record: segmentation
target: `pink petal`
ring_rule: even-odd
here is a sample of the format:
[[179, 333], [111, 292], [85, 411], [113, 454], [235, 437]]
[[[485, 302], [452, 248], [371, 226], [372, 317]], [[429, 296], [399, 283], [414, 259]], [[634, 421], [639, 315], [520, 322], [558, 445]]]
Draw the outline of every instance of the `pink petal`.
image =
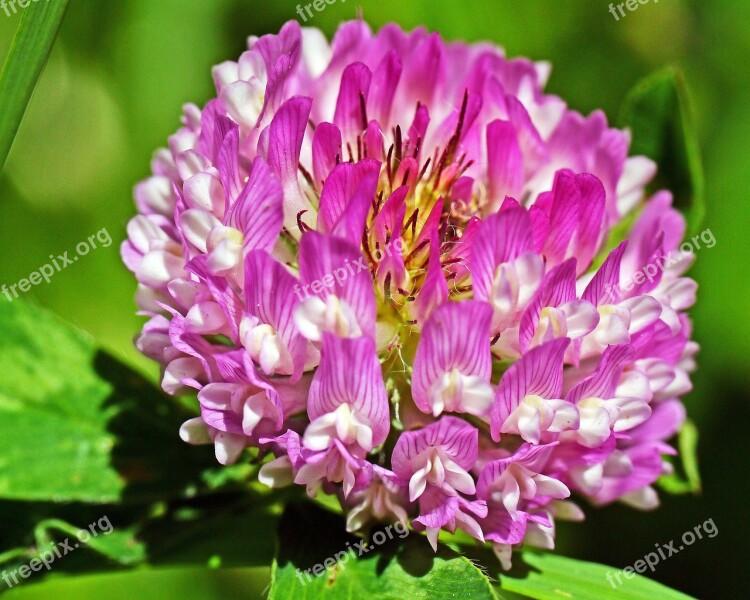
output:
[[505, 372], [499, 384], [491, 412], [491, 432], [494, 440], [499, 441], [500, 429], [507, 418], [519, 405], [525, 396], [532, 394], [548, 399], [560, 398], [562, 389], [563, 356], [570, 341], [569, 337], [553, 340], [534, 348], [524, 355]]
[[412, 391], [414, 402], [422, 412], [432, 413], [429, 392], [443, 375], [455, 369], [465, 376], [475, 376], [489, 382], [491, 371], [490, 333], [491, 309], [486, 303], [475, 301], [447, 302], [437, 308], [424, 326], [414, 360], [412, 380]]
[[597, 306], [607, 304], [617, 304], [621, 298], [621, 292], [619, 291], [620, 273], [620, 267], [623, 255], [629, 243], [626, 241], [621, 243], [618, 247], [611, 251], [607, 258], [598, 270], [582, 294], [581, 299], [592, 303]]
[[498, 265], [509, 262], [524, 254], [532, 251], [532, 233], [531, 222], [527, 212], [521, 207], [503, 211], [489, 217], [482, 222], [477, 233], [471, 243], [470, 265], [472, 276], [475, 297], [480, 300], [489, 301], [496, 269]]
[[309, 208], [309, 204], [300, 191], [297, 175], [301, 148], [310, 113], [312, 102], [310, 98], [297, 96], [286, 101], [276, 112], [270, 125], [268, 144], [268, 165], [281, 182], [284, 190], [284, 225], [289, 229], [294, 231], [297, 227], [297, 216], [299, 212]]
[[342, 146], [341, 133], [335, 125], [323, 122], [317, 125], [313, 138], [313, 171], [314, 181], [316, 185], [322, 188], [328, 176], [333, 170], [337, 163], [342, 161], [343, 156], [342, 151]]
[[366, 129], [368, 121], [365, 109], [372, 79], [372, 73], [362, 62], [356, 62], [346, 67], [341, 78], [341, 84], [333, 122], [341, 130], [344, 140], [353, 140], [358, 134]]
[[440, 448], [445, 451], [452, 460], [465, 470], [470, 469], [476, 461], [478, 453], [478, 430], [464, 420], [449, 416], [444, 416], [438, 421], [419, 430], [402, 432], [394, 448], [391, 460], [394, 472], [403, 480], [408, 481], [414, 472], [410, 461], [430, 447]]
[[[355, 410], [357, 415], [366, 419], [373, 432], [372, 445], [376, 446], [381, 444], [387, 436], [390, 426], [389, 404], [378, 358], [373, 340], [368, 337], [349, 339], [339, 338], [325, 333], [320, 365], [313, 378], [310, 389], [308, 411], [311, 420], [332, 412], [342, 404], [348, 404]], [[341, 368], [348, 364], [357, 368]]]
[[566, 396], [566, 400], [573, 402], [589, 397], [608, 399], [612, 398], [621, 374], [625, 366], [633, 360], [634, 350], [632, 346], [625, 344], [610, 346], [605, 350], [594, 373], [572, 388]]
[[330, 295], [334, 295], [345, 301], [353, 311], [363, 334], [374, 336], [376, 311], [375, 298], [369, 269], [358, 247], [340, 238], [325, 235], [309, 230], [303, 236], [300, 243], [300, 275], [305, 295], [310, 288], [313, 295], [325, 299]]
[[367, 106], [369, 117], [381, 123], [389, 123], [391, 108], [403, 69], [401, 60], [397, 52], [391, 50], [384, 57], [374, 73]]
[[244, 236], [244, 248], [271, 251], [274, 247], [283, 226], [284, 214], [283, 204], [284, 200], [282, 187], [279, 181], [262, 158], [258, 157], [254, 162], [249, 178], [242, 192], [225, 216], [225, 223], [241, 231]]
[[294, 380], [299, 379], [305, 364], [307, 342], [296, 329], [293, 319], [294, 310], [302, 298], [299, 283], [295, 277], [280, 263], [264, 251], [251, 251], [245, 259], [245, 304], [247, 314], [254, 316], [261, 322], [272, 326], [279, 333], [294, 361]]
[[[377, 184], [377, 176], [380, 171], [380, 163], [373, 159], [365, 159], [356, 163], [340, 163], [335, 167], [326, 180], [322, 190], [317, 222], [317, 229], [324, 233], [332, 232], [348, 207], [356, 197], [358, 207], [362, 204], [371, 188], [374, 176]], [[367, 178], [368, 185], [360, 191], [360, 184]], [[356, 241], [361, 243], [361, 232], [360, 237]], [[368, 203], [371, 198], [367, 198]]]
[[489, 197], [490, 203], [489, 212], [494, 212], [500, 206], [502, 199], [508, 196], [516, 198], [520, 197], [524, 181], [523, 158], [515, 130], [512, 124], [506, 121], [497, 120], [487, 125], [487, 174], [489, 182]]

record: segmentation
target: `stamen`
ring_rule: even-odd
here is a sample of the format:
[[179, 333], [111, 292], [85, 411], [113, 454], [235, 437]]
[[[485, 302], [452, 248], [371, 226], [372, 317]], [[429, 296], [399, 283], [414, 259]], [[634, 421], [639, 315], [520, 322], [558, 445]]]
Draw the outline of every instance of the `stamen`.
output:
[[359, 102], [360, 110], [362, 121], [362, 129], [363, 131], [367, 129], [369, 121], [368, 122], [366, 107], [366, 103], [363, 92], [360, 89], [359, 96]]
[[403, 227], [408, 230], [411, 225], [412, 231], [412, 237], [416, 237], [416, 226], [419, 212], [419, 208], [416, 208]]
[[397, 125], [395, 131], [396, 158], [397, 162], [400, 163], [402, 159], [402, 134], [401, 130], [400, 125]]
[[392, 158], [394, 150], [394, 146], [392, 144], [389, 149], [387, 154], [386, 165], [387, 174], [389, 185], [392, 191], [393, 185], [393, 181]]
[[309, 211], [306, 209], [299, 212], [296, 217], [297, 225], [300, 231], [303, 233], [312, 229], [307, 224], [302, 221], [302, 215]]
[[420, 172], [418, 177], [418, 181], [420, 181], [423, 179], [428, 168], [431, 163], [432, 158], [428, 158], [423, 166], [422, 170]]
[[404, 175], [401, 185], [406, 185], [406, 182], [407, 184], [410, 173], [410, 169], [407, 169]]
[[412, 260], [418, 253], [430, 243], [430, 240], [425, 240], [419, 244], [408, 256], [406, 260], [407, 262]]

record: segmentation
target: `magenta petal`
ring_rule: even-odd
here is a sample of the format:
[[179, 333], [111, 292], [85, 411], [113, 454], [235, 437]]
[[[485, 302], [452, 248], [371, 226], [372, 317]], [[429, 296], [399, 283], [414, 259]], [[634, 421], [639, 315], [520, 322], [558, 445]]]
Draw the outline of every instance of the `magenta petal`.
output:
[[583, 398], [590, 397], [605, 399], [612, 398], [623, 370], [633, 360], [634, 352], [633, 347], [627, 344], [610, 346], [606, 348], [594, 373], [579, 383], [568, 392], [566, 399], [574, 403]]
[[284, 225], [290, 229], [297, 229], [297, 214], [301, 211], [309, 208], [308, 202], [303, 196], [300, 190], [297, 177], [301, 149], [305, 131], [307, 127], [312, 102], [310, 98], [297, 96], [287, 100], [275, 114], [270, 126], [268, 144], [268, 163], [272, 170], [282, 182], [284, 193]]
[[581, 174], [576, 176], [576, 183], [579, 188], [581, 199], [580, 221], [576, 241], [575, 255], [578, 261], [578, 275], [586, 272], [599, 247], [602, 237], [602, 232], [606, 230], [605, 224], [606, 220], [605, 208], [606, 196], [604, 187], [598, 178], [589, 174]]
[[248, 370], [246, 370], [244, 365], [246, 354], [243, 349], [241, 349], [215, 354], [212, 358], [218, 372], [222, 381], [234, 383], [250, 383], [254, 381]]
[[475, 301], [447, 302], [436, 309], [424, 326], [414, 361], [412, 380], [413, 399], [418, 408], [424, 412], [431, 413], [430, 392], [434, 385], [446, 374], [455, 369], [463, 375], [478, 377], [488, 382], [491, 373], [490, 330], [492, 310], [486, 303]]
[[405, 201], [409, 191], [409, 186], [401, 186], [395, 190], [383, 205], [381, 209], [373, 221], [372, 227], [379, 242], [384, 245], [388, 241], [388, 237], [394, 238], [402, 236], [401, 235], [406, 208]]
[[[340, 163], [335, 167], [326, 180], [322, 190], [317, 223], [318, 230], [324, 233], [332, 232], [338, 223], [347, 208], [359, 191], [363, 195], [357, 198], [358, 203], [363, 202], [363, 198], [372, 186], [373, 175], [377, 184], [377, 175], [380, 171], [380, 163], [373, 159], [365, 159], [356, 163]], [[367, 178], [368, 186], [360, 190], [360, 184]], [[357, 242], [361, 242], [361, 231]]]
[[367, 128], [363, 135], [364, 149], [364, 156], [377, 160], [382, 162], [385, 158], [385, 149], [384, 147], [385, 137], [379, 123], [372, 119], [368, 124]]
[[[314, 376], [310, 389], [308, 411], [311, 420], [334, 411], [342, 404], [349, 404], [359, 417], [365, 418], [373, 432], [372, 447], [382, 444], [390, 429], [389, 405], [380, 365], [373, 340], [368, 337], [349, 339], [339, 338], [329, 334], [325, 334], [320, 364]], [[356, 369], [341, 367], [346, 364], [358, 365]]]
[[483, 467], [477, 482], [477, 497], [489, 499], [490, 485], [512, 464], [518, 464], [535, 473], [541, 473], [547, 464], [559, 442], [553, 442], [548, 444], [536, 445], [525, 443], [512, 455], [506, 458], [489, 462]]
[[504, 98], [507, 108], [509, 121], [513, 124], [518, 136], [518, 141], [525, 159], [525, 173], [532, 173], [542, 165], [549, 161], [549, 150], [532, 121], [525, 107], [516, 97], [506, 94]]
[[285, 418], [306, 412], [308, 400], [309, 390], [312, 378], [310, 374], [305, 374], [298, 382], [291, 378], [277, 378], [270, 382], [278, 394]]
[[542, 208], [536, 204], [531, 206], [528, 212], [532, 227], [532, 231], [533, 247], [534, 251], [540, 253], [544, 245], [549, 234], [550, 226], [549, 217]]
[[194, 274], [207, 285], [206, 286], [210, 291], [214, 299], [221, 307], [232, 330], [231, 333], [233, 339], [238, 342], [239, 326], [242, 315], [243, 306], [242, 301], [231, 285], [225, 278], [213, 275], [207, 267], [207, 255], [201, 254], [187, 263], [185, 269]]
[[415, 50], [407, 55], [407, 61], [404, 75], [403, 98], [418, 99], [425, 104], [431, 103], [434, 96], [442, 86], [445, 75], [445, 49], [438, 33], [432, 33], [421, 41]]
[[449, 295], [448, 286], [445, 279], [441, 262], [440, 245], [438, 238], [437, 231], [434, 231], [430, 242], [428, 264], [426, 276], [415, 302], [416, 318], [419, 323], [425, 323], [435, 309], [448, 301]]
[[355, 61], [358, 57], [367, 52], [372, 38], [372, 34], [369, 25], [363, 20], [359, 19], [342, 23], [338, 28], [333, 39], [332, 44], [333, 55], [329, 66], [329, 70], [335, 70], [339, 72], [347, 65]]
[[276, 177], [262, 158], [258, 157], [254, 162], [249, 178], [242, 192], [225, 217], [226, 224], [241, 231], [244, 236], [243, 246], [247, 249], [255, 249], [271, 251], [275, 245], [283, 225], [283, 191], [281, 185]]
[[373, 164], [371, 170], [367, 170], [357, 186], [349, 202], [332, 231], [333, 234], [348, 240], [354, 244], [361, 243], [368, 214], [372, 207], [378, 184], [380, 164], [376, 168]]
[[470, 265], [475, 297], [480, 300], [488, 301], [491, 294], [495, 273], [498, 265], [511, 261], [528, 252], [532, 251], [532, 228], [528, 213], [522, 208], [518, 207], [500, 212], [490, 216], [482, 222], [477, 233], [472, 241], [471, 248]]
[[372, 79], [372, 73], [362, 62], [356, 62], [346, 67], [341, 78], [341, 84], [333, 122], [342, 132], [344, 140], [352, 140], [367, 127], [366, 104]]
[[217, 410], [201, 406], [201, 417], [207, 425], [220, 431], [235, 434], [244, 435], [242, 429], [241, 418], [239, 415], [229, 411]]
[[635, 441], [650, 441], [667, 440], [673, 436], [679, 431], [686, 419], [686, 413], [684, 405], [678, 399], [671, 399], [658, 404], [652, 407], [653, 411], [650, 417], [646, 422], [627, 432], [631, 439]]
[[253, 432], [254, 438], [264, 434], [271, 435], [281, 430], [284, 421], [288, 420], [291, 416], [306, 412], [309, 391], [312, 377], [306, 374], [302, 379], [297, 381], [287, 378], [268, 378], [257, 371], [245, 352], [245, 361], [250, 382], [254, 387], [265, 392], [269, 402], [276, 410], [276, 419], [273, 430], [269, 430], [267, 426]]
[[430, 488], [424, 493], [419, 502], [420, 510], [420, 515], [413, 521], [426, 527], [438, 529], [448, 524], [454, 517], [459, 508], [459, 498], [448, 494], [437, 488]]
[[624, 453], [632, 464], [632, 471], [627, 475], [604, 475], [602, 486], [593, 498], [597, 504], [605, 504], [615, 501], [625, 494], [642, 488], [655, 482], [663, 472], [662, 444], [656, 443], [646, 443], [632, 448], [626, 449]]
[[501, 505], [490, 509], [487, 517], [480, 522], [484, 533], [485, 540], [498, 543], [511, 545], [521, 543], [525, 537], [528, 514], [520, 510], [516, 516], [517, 520], [513, 520], [509, 512]]
[[335, 125], [323, 122], [317, 125], [313, 138], [313, 171], [314, 181], [316, 185], [322, 187], [329, 174], [342, 159], [342, 144], [341, 133]]
[[546, 275], [543, 283], [529, 306], [524, 312], [520, 325], [519, 338], [521, 350], [525, 352], [528, 348], [536, 330], [542, 309], [546, 307], [557, 307], [576, 299], [576, 258], [571, 258], [550, 270]]
[[375, 298], [369, 269], [360, 251], [359, 247], [341, 238], [325, 235], [309, 230], [303, 236], [300, 243], [300, 277], [305, 286], [305, 294], [311, 288], [313, 294], [323, 299], [332, 294], [345, 301], [353, 311], [363, 335], [374, 336], [376, 312]]
[[590, 302], [596, 306], [607, 304], [617, 304], [621, 298], [621, 294], [619, 290], [620, 274], [620, 270], [622, 258], [628, 244], [625, 240], [618, 247], [611, 251], [604, 263], [602, 264], [582, 294], [581, 299]]
[[[623, 258], [623, 272], [629, 276], [642, 269], [649, 263], [653, 255], [662, 250], [661, 244], [657, 245], [656, 241], [663, 233], [663, 251], [669, 252], [677, 248], [684, 236], [686, 227], [684, 217], [672, 207], [672, 197], [669, 192], [663, 191], [654, 195], [644, 208], [628, 237], [629, 241], [628, 249]], [[644, 289], [634, 295], [646, 293]]]
[[569, 247], [578, 227], [580, 216], [581, 195], [574, 177], [570, 172], [558, 171], [555, 176], [552, 193], [552, 202], [549, 215], [550, 221], [550, 231], [544, 247], [543, 252], [551, 264], [561, 263], [567, 256]]
[[201, 115], [201, 129], [199, 139], [199, 148], [202, 154], [208, 158], [214, 163], [217, 163], [218, 157], [226, 136], [232, 129], [237, 128], [233, 121], [224, 115], [221, 103], [218, 99], [214, 99], [207, 104]]
[[238, 161], [239, 137], [239, 128], [235, 125], [227, 134], [219, 150], [217, 162], [217, 166], [225, 193], [226, 199], [226, 208], [225, 212], [239, 195], [243, 188]]
[[397, 52], [391, 50], [385, 56], [374, 72], [367, 106], [369, 117], [381, 123], [388, 123], [390, 119], [391, 108], [403, 69], [401, 60]]
[[269, 74], [265, 97], [265, 102], [263, 113], [267, 111], [277, 111], [283, 98], [286, 81], [295, 70], [300, 58], [301, 42], [301, 29], [298, 23], [292, 20], [285, 23], [278, 36], [270, 35], [262, 36], [253, 47], [262, 55], [266, 66], [266, 70]]
[[306, 356], [307, 340], [299, 333], [294, 324], [293, 314], [301, 296], [297, 279], [280, 263], [264, 251], [251, 251], [245, 259], [245, 302], [247, 314], [254, 316], [262, 323], [268, 324], [279, 333], [293, 359], [295, 380], [301, 376]]
[[430, 121], [429, 109], [424, 105], [420, 104], [416, 109], [413, 121], [409, 128], [405, 153], [418, 151], [416, 157], [419, 158], [421, 154], [421, 149], [422, 143], [426, 139], [427, 131]]
[[373, 232], [381, 250], [385, 250], [377, 268], [377, 276], [378, 284], [385, 286], [386, 280], [390, 280], [390, 286], [398, 288], [404, 285], [407, 276], [402, 247], [402, 237], [403, 225], [406, 209], [405, 200], [409, 191], [408, 186], [401, 186], [395, 190], [384, 204], [377, 215], [373, 220], [371, 228]]
[[455, 261], [447, 267], [448, 273], [455, 273], [455, 278], [458, 282], [464, 277], [470, 275], [470, 268], [469, 268], [472, 244], [481, 226], [482, 221], [474, 215], [467, 224], [462, 237], [453, 244], [446, 255], [447, 261]]
[[438, 421], [419, 430], [405, 432], [401, 434], [394, 448], [391, 460], [394, 472], [403, 480], [408, 481], [414, 472], [411, 461], [429, 447], [439, 448], [446, 452], [450, 458], [462, 468], [467, 470], [471, 468], [476, 461], [478, 453], [478, 430], [464, 420], [450, 416], [444, 416]]
[[527, 353], [504, 373], [498, 387], [491, 413], [491, 430], [493, 439], [499, 440], [500, 429], [505, 421], [526, 395], [534, 394], [546, 399], [559, 399], [562, 393], [563, 373], [563, 356], [570, 342], [570, 338], [559, 338], [534, 348]]
[[[419, 499], [419, 516], [413, 520], [413, 524], [418, 524], [418, 529], [424, 528], [435, 529], [443, 528], [451, 532], [455, 531], [456, 527], [460, 527], [481, 541], [484, 541], [483, 534], [475, 518], [485, 518], [488, 512], [486, 502], [479, 500], [469, 501], [462, 497], [450, 494], [438, 488], [430, 487]], [[469, 529], [461, 526], [466, 524], [467, 518], [470, 524]]]
[[524, 181], [523, 158], [515, 130], [512, 124], [506, 121], [497, 120], [487, 125], [487, 174], [489, 182], [489, 198], [491, 207], [498, 207], [505, 196], [520, 197]]

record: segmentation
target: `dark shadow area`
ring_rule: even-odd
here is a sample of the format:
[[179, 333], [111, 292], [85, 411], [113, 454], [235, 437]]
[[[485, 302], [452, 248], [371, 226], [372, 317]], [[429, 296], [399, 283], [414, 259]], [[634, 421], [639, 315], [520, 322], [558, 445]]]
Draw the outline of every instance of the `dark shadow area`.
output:
[[[395, 532], [389, 540], [384, 525], [373, 528], [366, 537], [368, 551], [361, 556], [356, 545], [363, 540], [346, 532], [345, 522], [343, 517], [309, 502], [293, 502], [288, 504], [279, 522], [279, 549], [276, 561], [281, 568], [291, 565], [300, 571], [310, 569], [341, 552], [353, 547], [356, 560], [375, 560], [375, 574], [380, 577], [394, 560], [408, 574], [415, 578], [426, 577], [433, 569], [438, 558], [447, 561], [459, 558], [459, 554], [445, 545], [439, 546], [437, 553], [433, 551], [425, 536], [412, 531], [402, 538]], [[491, 551], [487, 550], [490, 561], [485, 553], [482, 557], [482, 565], [498, 563]], [[378, 543], [378, 532], [383, 532], [382, 541]]]
[[126, 367], [104, 352], [99, 351], [94, 358], [94, 369], [98, 375], [112, 386], [112, 394], [103, 402], [102, 410], [110, 415], [108, 430], [116, 441], [111, 453], [112, 465], [120, 474], [126, 485], [122, 493], [123, 504], [147, 502], [186, 493], [191, 489], [200, 489], [204, 471], [218, 467], [211, 445], [195, 447], [184, 443], [179, 436], [179, 429], [183, 422], [195, 416], [198, 412], [192, 412], [147, 382], [139, 375]]

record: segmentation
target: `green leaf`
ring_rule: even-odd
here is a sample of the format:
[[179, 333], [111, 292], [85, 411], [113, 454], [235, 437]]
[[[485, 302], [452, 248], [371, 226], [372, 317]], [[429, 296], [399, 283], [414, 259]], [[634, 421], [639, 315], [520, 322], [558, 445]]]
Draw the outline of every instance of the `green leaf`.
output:
[[670, 189], [674, 195], [675, 206], [686, 213], [690, 235], [697, 233], [704, 215], [704, 176], [699, 148], [690, 110], [689, 98], [683, 77], [679, 71], [673, 68], [667, 68], [643, 80], [628, 94], [620, 113], [620, 124], [630, 128], [632, 132], [631, 154], [648, 156], [658, 164], [659, 172], [653, 187]]
[[4, 365], [0, 386], [0, 510], [5, 524], [0, 529], [0, 569], [14, 570], [36, 557], [53, 542], [60, 542], [106, 517], [114, 527], [111, 534], [98, 536], [55, 565], [55, 571], [94, 572], [141, 565], [168, 566], [189, 564], [214, 567], [268, 566], [274, 555], [278, 502], [289, 495], [247, 485], [258, 469], [257, 461], [224, 468], [217, 464], [211, 446], [191, 447], [178, 439], [179, 424], [195, 414], [144, 381], [140, 376], [99, 350], [90, 338], [43, 310], [18, 300], [12, 303], [0, 301], [0, 364]]
[[[628, 600], [687, 600], [691, 597], [635, 573], [629, 573], [632, 579], [627, 578], [620, 570], [603, 565], [576, 560], [551, 553], [547, 553], [528, 551], [514, 555], [514, 566], [509, 573], [499, 575], [499, 585], [501, 597], [504, 590], [538, 600], [605, 600], [609, 599]], [[622, 583], [618, 585], [617, 575]]]
[[[678, 438], [679, 457], [684, 475], [679, 474], [677, 470], [672, 474], [661, 477], [658, 481], [660, 487], [669, 493], [676, 494], [699, 493], [702, 489], [702, 485], [698, 465], [697, 451], [698, 437], [698, 429], [694, 422], [686, 420], [679, 433]], [[676, 461], [672, 460], [673, 466]]]
[[32, 94], [49, 56], [68, 4], [68, 0], [53, 0], [42, 2], [35, 2], [24, 9], [17, 32], [0, 76], [0, 151], [0, 171], [2, 171]]
[[92, 343], [83, 336], [69, 329], [48, 313], [34, 309], [20, 302], [10, 303], [2, 301], [0, 305], [0, 359], [4, 372], [0, 387], [0, 497], [11, 499], [106, 502], [117, 501], [126, 483], [109, 461], [116, 438], [107, 430], [108, 414], [102, 409], [113, 388], [96, 373], [94, 366], [96, 351]]
[[[190, 565], [212, 568], [265, 567], [270, 565], [275, 554], [276, 542], [275, 534], [281, 510], [275, 503], [276, 496], [263, 497], [251, 492], [233, 492], [216, 494], [162, 504], [133, 507], [82, 505], [59, 505], [39, 503], [0, 503], [0, 513], [13, 525], [0, 531], [0, 570], [14, 571], [67, 539], [67, 545], [71, 546], [83, 540], [75, 550], [55, 561], [54, 571], [79, 574], [111, 571], [134, 567], [170, 567]], [[33, 577], [42, 577], [48, 574], [43, 571]], [[79, 531], [87, 532], [79, 539]], [[93, 530], [97, 535], [87, 535]]]
[[[424, 536], [411, 532], [402, 540], [397, 530], [391, 529], [391, 540], [384, 532], [385, 543], [375, 544], [380, 538], [376, 532], [366, 552], [360, 557], [356, 546], [361, 540], [345, 533], [343, 518], [311, 504], [289, 505], [282, 517], [279, 530], [279, 552], [273, 566], [269, 600], [361, 598], [370, 597], [387, 600], [434, 600], [446, 598], [465, 598], [475, 600], [494, 600], [496, 596], [489, 581], [480, 568], [471, 561], [443, 545], [439, 546], [437, 553], [433, 552]], [[313, 569], [324, 574], [314, 577]], [[341, 561], [334, 564], [337, 552]]]
[[92, 340], [47, 312], [17, 300], [12, 303], [0, 301], [0, 362], [3, 366], [3, 376], [0, 380], [0, 498], [17, 500], [91, 503], [134, 502], [178, 496], [204, 487], [203, 471], [216, 465], [208, 448], [193, 448], [184, 444], [177, 435], [180, 424], [193, 415], [110, 356], [98, 350]]

